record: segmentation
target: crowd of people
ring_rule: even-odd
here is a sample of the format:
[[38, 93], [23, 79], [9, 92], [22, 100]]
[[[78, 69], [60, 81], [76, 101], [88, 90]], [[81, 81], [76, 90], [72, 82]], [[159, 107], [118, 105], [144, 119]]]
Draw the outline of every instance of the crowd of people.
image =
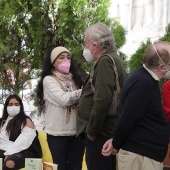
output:
[[[81, 170], [84, 153], [88, 170], [114, 170], [118, 167], [119, 170], [163, 170], [163, 161], [166, 155], [169, 141], [170, 107], [170, 80], [163, 84], [162, 97], [158, 82], [162, 79], [170, 79], [170, 44], [166, 42], [157, 42], [149, 46], [146, 50], [143, 60], [143, 65], [135, 71], [128, 77], [120, 57], [117, 52], [116, 45], [112, 32], [107, 25], [100, 23], [96, 23], [87, 28], [84, 34], [84, 44], [83, 55], [87, 62], [94, 60], [94, 64], [89, 75], [74, 61], [70, 50], [62, 46], [58, 46], [50, 50], [45, 58], [40, 78], [37, 89], [37, 94], [38, 104], [41, 112], [45, 113], [45, 125], [44, 130], [47, 135], [47, 141], [52, 157], [54, 163], [58, 164], [58, 170]], [[7, 98], [4, 106], [2, 118], [0, 118], [0, 157], [3, 158], [3, 170], [17, 170], [24, 167], [25, 163], [25, 158], [42, 158], [42, 153], [37, 132], [34, 124], [30, 118], [26, 116], [21, 98], [14, 94]]]

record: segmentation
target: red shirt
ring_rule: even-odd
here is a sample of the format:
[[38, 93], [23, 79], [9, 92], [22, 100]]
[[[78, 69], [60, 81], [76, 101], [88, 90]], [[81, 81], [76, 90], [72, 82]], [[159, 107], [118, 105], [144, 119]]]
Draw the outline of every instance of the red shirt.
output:
[[163, 88], [163, 99], [162, 97], [163, 101], [163, 108], [164, 110], [169, 123], [170, 125], [170, 80], [168, 80], [168, 81], [164, 83]]

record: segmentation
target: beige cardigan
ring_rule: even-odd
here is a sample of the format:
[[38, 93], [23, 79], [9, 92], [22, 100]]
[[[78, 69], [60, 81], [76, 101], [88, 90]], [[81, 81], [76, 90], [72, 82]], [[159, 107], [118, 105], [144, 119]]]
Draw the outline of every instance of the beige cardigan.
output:
[[[76, 135], [76, 109], [71, 109], [71, 113], [69, 122], [67, 123], [66, 124], [67, 107], [77, 103], [80, 97], [81, 93], [81, 89], [73, 91], [72, 92], [72, 88], [70, 92], [64, 92], [61, 86], [53, 76], [46, 76], [43, 81], [44, 94], [45, 106], [45, 112], [46, 116], [45, 121], [45, 132], [52, 135], [57, 136], [69, 136]], [[62, 84], [64, 87], [68, 83], [68, 79], [66, 80], [62, 79]]]

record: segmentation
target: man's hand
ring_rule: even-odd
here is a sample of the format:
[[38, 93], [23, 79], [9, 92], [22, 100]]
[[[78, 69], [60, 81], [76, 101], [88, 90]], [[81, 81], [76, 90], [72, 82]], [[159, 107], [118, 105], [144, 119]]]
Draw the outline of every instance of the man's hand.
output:
[[112, 155], [110, 154], [115, 155], [117, 152], [116, 148], [115, 150], [112, 144], [113, 139], [112, 138], [107, 141], [106, 142], [103, 146], [102, 151], [102, 155], [105, 156], [109, 156]]

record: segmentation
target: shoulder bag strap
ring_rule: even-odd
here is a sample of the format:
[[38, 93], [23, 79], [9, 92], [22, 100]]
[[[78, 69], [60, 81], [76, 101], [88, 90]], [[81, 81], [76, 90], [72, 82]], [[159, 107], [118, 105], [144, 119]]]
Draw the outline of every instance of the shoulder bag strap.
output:
[[[113, 63], [113, 67], [116, 77], [116, 88], [117, 94], [120, 94], [121, 89], [120, 86], [119, 81], [118, 70], [114, 60], [110, 55], [106, 54], [112, 61]], [[91, 71], [90, 76], [91, 88], [94, 93], [95, 89], [95, 88], [92, 83], [94, 75], [94, 71], [95, 63]]]

